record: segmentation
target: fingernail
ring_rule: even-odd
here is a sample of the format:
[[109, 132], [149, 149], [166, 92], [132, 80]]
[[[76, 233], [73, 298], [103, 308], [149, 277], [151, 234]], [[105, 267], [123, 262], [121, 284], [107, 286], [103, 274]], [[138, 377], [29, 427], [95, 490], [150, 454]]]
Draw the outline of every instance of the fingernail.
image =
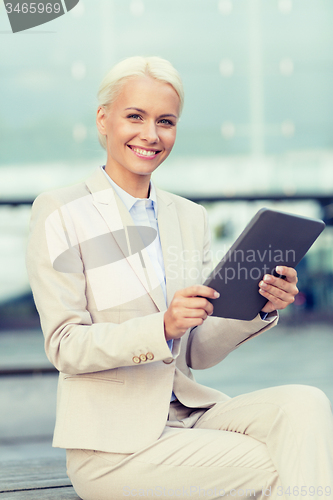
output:
[[219, 298], [220, 296], [220, 292], [219, 294], [216, 290], [214, 293], [214, 298]]
[[276, 272], [280, 274], [283, 274], [283, 268], [281, 266], [277, 266], [276, 268]]

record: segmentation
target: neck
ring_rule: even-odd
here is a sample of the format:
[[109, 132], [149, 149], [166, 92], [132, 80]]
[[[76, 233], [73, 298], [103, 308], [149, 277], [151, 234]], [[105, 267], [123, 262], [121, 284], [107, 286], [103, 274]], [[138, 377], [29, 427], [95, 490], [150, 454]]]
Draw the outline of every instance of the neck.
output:
[[150, 180], [151, 175], [142, 175], [134, 174], [128, 171], [119, 173], [116, 169], [111, 168], [106, 163], [105, 170], [106, 172], [117, 185], [132, 196], [136, 198], [148, 198], [149, 194]]

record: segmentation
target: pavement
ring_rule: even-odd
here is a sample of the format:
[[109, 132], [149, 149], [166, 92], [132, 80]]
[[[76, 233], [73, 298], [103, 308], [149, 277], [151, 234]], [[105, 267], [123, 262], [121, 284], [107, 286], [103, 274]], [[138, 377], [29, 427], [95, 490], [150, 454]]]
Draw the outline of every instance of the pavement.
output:
[[[305, 324], [298, 328], [284, 325], [282, 320], [282, 324], [242, 345], [218, 365], [207, 370], [193, 372], [197, 381], [233, 396], [263, 388], [286, 384], [305, 384], [318, 387], [324, 391], [333, 403], [333, 324]], [[57, 373], [36, 373], [32, 375], [8, 375], [0, 377], [0, 461], [14, 459], [64, 457], [65, 451], [51, 447], [55, 417]], [[38, 329], [18, 331], [0, 331], [0, 370], [37, 369], [49, 368], [50, 364], [44, 353], [42, 332]]]

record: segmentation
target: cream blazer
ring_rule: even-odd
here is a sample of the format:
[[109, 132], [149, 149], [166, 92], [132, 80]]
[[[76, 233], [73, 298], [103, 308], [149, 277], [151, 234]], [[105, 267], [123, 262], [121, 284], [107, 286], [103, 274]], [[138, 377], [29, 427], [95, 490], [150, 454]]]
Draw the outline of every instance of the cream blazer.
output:
[[[174, 341], [172, 354], [165, 340], [163, 318], [166, 307], [164, 296], [144, 244], [133, 243], [134, 225], [132, 218], [99, 167], [86, 181], [73, 186], [41, 194], [33, 203], [27, 254], [27, 269], [45, 340], [46, 355], [59, 371], [56, 424], [53, 445], [57, 447], [85, 449], [122, 453], [132, 453], [158, 439], [166, 425], [172, 389], [179, 401], [188, 406], [205, 408], [230, 398], [224, 394], [195, 382], [191, 369], [203, 369], [215, 365], [243, 342], [273, 326], [277, 320], [276, 314], [265, 322], [258, 316], [251, 322], [210, 317], [199, 327], [187, 331], [182, 338]], [[158, 201], [158, 221], [166, 275], [167, 301], [169, 305], [177, 290], [202, 282], [210, 269], [209, 234], [206, 212], [203, 207], [178, 196], [156, 189]]]

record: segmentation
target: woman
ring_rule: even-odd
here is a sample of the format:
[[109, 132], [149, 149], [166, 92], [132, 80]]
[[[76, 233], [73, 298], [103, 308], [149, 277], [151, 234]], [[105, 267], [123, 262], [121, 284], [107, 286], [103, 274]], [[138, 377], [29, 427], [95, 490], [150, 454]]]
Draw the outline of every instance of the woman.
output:
[[183, 102], [183, 88], [178, 74], [168, 61], [157, 58], [134, 57], [121, 62], [110, 71], [100, 87], [97, 125], [100, 141], [107, 153], [106, 166], [96, 170], [85, 182], [38, 196], [33, 207], [27, 262], [30, 279], [44, 334], [47, 355], [60, 372], [54, 446], [66, 448], [68, 473], [79, 496], [85, 500], [117, 499], [126, 496], [162, 496], [199, 497], [244, 496], [247, 489], [257, 498], [268, 496], [286, 498], [286, 488], [292, 488], [329, 487], [333, 484], [332, 418], [329, 402], [322, 392], [312, 387], [298, 386], [275, 387], [232, 398], [195, 382], [190, 370], [212, 367], [243, 342], [275, 325], [278, 311], [292, 302], [297, 292], [295, 270], [284, 267], [277, 270], [286, 276], [286, 281], [269, 275], [260, 283], [260, 293], [269, 300], [259, 316], [249, 322], [215, 318], [209, 298], [216, 298], [216, 291], [200, 284], [199, 276], [206, 276], [210, 266], [207, 216], [203, 207], [154, 187], [150, 175], [170, 154], [176, 138], [176, 130]]

